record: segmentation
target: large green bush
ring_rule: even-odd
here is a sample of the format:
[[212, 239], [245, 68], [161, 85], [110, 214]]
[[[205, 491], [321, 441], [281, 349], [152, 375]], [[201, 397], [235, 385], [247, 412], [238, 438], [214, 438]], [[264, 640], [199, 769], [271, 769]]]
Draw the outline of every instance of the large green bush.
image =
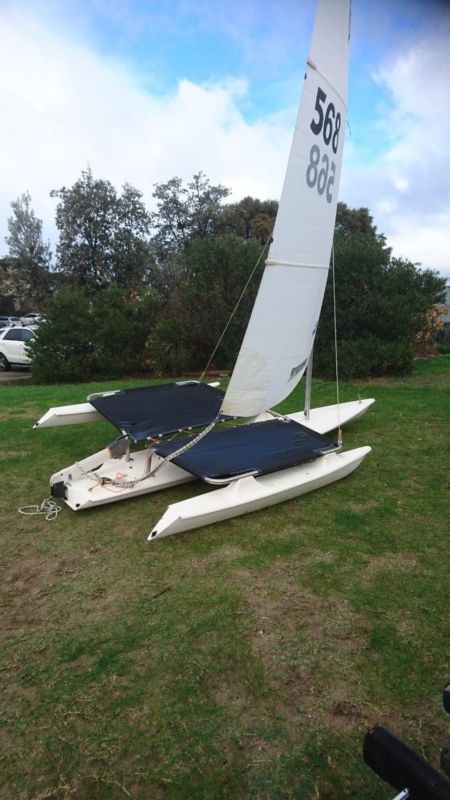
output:
[[[335, 272], [339, 370], [341, 377], [348, 378], [409, 373], [412, 368], [418, 334], [427, 323], [427, 312], [433, 305], [441, 300], [444, 282], [434, 271], [420, 269], [409, 261], [393, 258], [382, 236], [354, 234], [347, 231], [338, 231], [335, 236]], [[335, 377], [333, 298], [332, 275], [330, 270], [316, 341], [315, 364], [319, 372], [327, 377]]]
[[[234, 234], [203, 236], [191, 240], [178, 256], [178, 283], [174, 287], [158, 323], [152, 333], [149, 348], [149, 355], [155, 371], [161, 373], [203, 370], [214, 351], [213, 366], [220, 368], [229, 368], [233, 366], [243, 337], [257, 291], [264, 264], [261, 244], [254, 239], [245, 240]], [[258, 262], [258, 266], [248, 287], [237, 307], [237, 303], [249, 278]], [[226, 333], [214, 353], [216, 347], [227, 324]]]
[[63, 381], [75, 382], [90, 378], [93, 329], [91, 310], [89, 300], [82, 290], [60, 291], [49, 299], [46, 311], [46, 319], [40, 324], [35, 337], [26, 347], [32, 359], [33, 377], [39, 383]]
[[90, 299], [83, 290], [65, 290], [57, 293], [49, 299], [45, 319], [37, 329], [36, 338], [29, 344], [29, 352], [32, 359], [33, 377], [38, 382], [85, 381], [102, 377], [116, 377], [141, 371], [146, 365], [146, 354], [145, 345], [159, 308], [159, 300], [151, 290], [141, 297], [137, 297], [114, 285], [98, 292]]

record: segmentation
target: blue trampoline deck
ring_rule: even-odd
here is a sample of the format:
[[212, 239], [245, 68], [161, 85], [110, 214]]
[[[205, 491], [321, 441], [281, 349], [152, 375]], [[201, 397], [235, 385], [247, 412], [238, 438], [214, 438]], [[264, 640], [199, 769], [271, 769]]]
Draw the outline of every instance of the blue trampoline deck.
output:
[[[241, 475], [249, 473], [260, 475], [288, 468], [318, 458], [326, 452], [338, 449], [338, 445], [323, 435], [316, 433], [296, 422], [289, 420], [274, 419], [265, 422], [229, 427], [208, 434], [190, 449], [179, 456], [173, 457], [173, 462], [197, 477], [206, 480], [231, 480]], [[156, 453], [162, 457], [168, 456], [195, 438], [195, 435], [175, 438], [169, 442], [162, 442], [155, 447]]]
[[129, 436], [135, 443], [144, 441], [151, 437], [160, 436], [206, 425], [213, 421], [219, 413], [224, 395], [220, 389], [198, 382], [162, 384], [122, 390], [109, 394], [90, 397], [89, 402], [124, 435]]

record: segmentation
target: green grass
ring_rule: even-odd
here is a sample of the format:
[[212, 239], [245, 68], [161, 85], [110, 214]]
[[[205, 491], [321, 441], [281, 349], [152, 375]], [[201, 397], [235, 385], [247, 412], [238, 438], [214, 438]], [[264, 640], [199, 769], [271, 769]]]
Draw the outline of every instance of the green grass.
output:
[[[417, 362], [413, 377], [341, 386], [341, 400], [373, 396], [377, 402], [367, 414], [343, 433], [346, 448], [370, 443], [374, 451], [354, 475], [321, 491], [269, 509], [194, 532], [148, 543], [145, 538], [168, 504], [204, 489], [194, 484], [77, 514], [65, 507], [56, 521], [18, 515], [17, 508], [48, 496], [48, 475], [112, 441], [116, 433], [107, 423], [33, 431], [32, 424], [51, 405], [83, 401], [88, 393], [131, 382], [78, 386], [1, 386], [0, 391], [2, 478], [1, 570], [2, 618], [0, 652], [2, 685], [0, 791], [1, 800], [44, 800], [48, 798], [161, 800], [260, 799], [329, 800], [387, 798], [394, 794], [361, 763], [361, 744], [366, 729], [382, 723], [403, 737], [436, 766], [446, 731], [440, 691], [448, 676], [448, 499], [446, 485], [450, 375], [449, 355]], [[313, 393], [314, 406], [334, 402], [334, 385], [318, 380]], [[282, 405], [283, 411], [301, 408], [301, 392]]]

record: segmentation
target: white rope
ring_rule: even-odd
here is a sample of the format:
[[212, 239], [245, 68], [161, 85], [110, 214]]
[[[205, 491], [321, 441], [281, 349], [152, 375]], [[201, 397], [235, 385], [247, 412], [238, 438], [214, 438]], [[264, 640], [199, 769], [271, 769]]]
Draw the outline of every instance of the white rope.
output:
[[155, 475], [161, 467], [163, 467], [166, 463], [171, 461], [178, 456], [183, 454], [189, 450], [195, 445], [213, 429], [219, 420], [218, 416], [202, 431], [193, 439], [175, 451], [166, 456], [153, 470], [150, 474]]
[[339, 380], [338, 355], [337, 334], [337, 319], [336, 296], [335, 273], [334, 243], [332, 249], [332, 275], [333, 297], [334, 330], [335, 367], [336, 381], [337, 418], [338, 420], [338, 444], [342, 446], [342, 433], [340, 421], [340, 403]]
[[205, 436], [213, 429], [219, 420], [218, 416], [202, 431], [195, 437], [184, 445], [168, 455], [158, 464], [151, 470], [151, 457], [147, 468], [143, 475], [138, 478], [130, 480], [97, 476], [94, 472], [93, 477], [101, 486], [112, 486], [123, 489], [132, 488], [147, 479], [154, 476], [163, 466], [178, 456], [186, 452], [199, 442]]
[[23, 515], [31, 516], [32, 515], [43, 515], [47, 521], [51, 521], [57, 518], [58, 514], [62, 510], [62, 506], [58, 505], [51, 496], [42, 501], [41, 505], [29, 505], [18, 508], [18, 512]]
[[232, 311], [226, 324], [208, 361], [200, 376], [199, 380], [202, 381], [219, 347], [238, 308], [244, 296], [267, 247], [270, 243], [272, 239], [272, 232], [268, 238], [243, 289]]

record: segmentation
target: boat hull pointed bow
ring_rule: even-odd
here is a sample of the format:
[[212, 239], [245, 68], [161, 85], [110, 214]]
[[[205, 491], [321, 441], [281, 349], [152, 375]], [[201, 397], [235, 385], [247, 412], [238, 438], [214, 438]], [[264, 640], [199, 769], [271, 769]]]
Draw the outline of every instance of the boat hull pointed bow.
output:
[[359, 466], [364, 458], [372, 450], [368, 445], [347, 452], [331, 453], [311, 462], [259, 477], [244, 477], [235, 481], [220, 489], [170, 505], [165, 513], [148, 537], [149, 541], [198, 528], [264, 508], [320, 488], [347, 476]]

